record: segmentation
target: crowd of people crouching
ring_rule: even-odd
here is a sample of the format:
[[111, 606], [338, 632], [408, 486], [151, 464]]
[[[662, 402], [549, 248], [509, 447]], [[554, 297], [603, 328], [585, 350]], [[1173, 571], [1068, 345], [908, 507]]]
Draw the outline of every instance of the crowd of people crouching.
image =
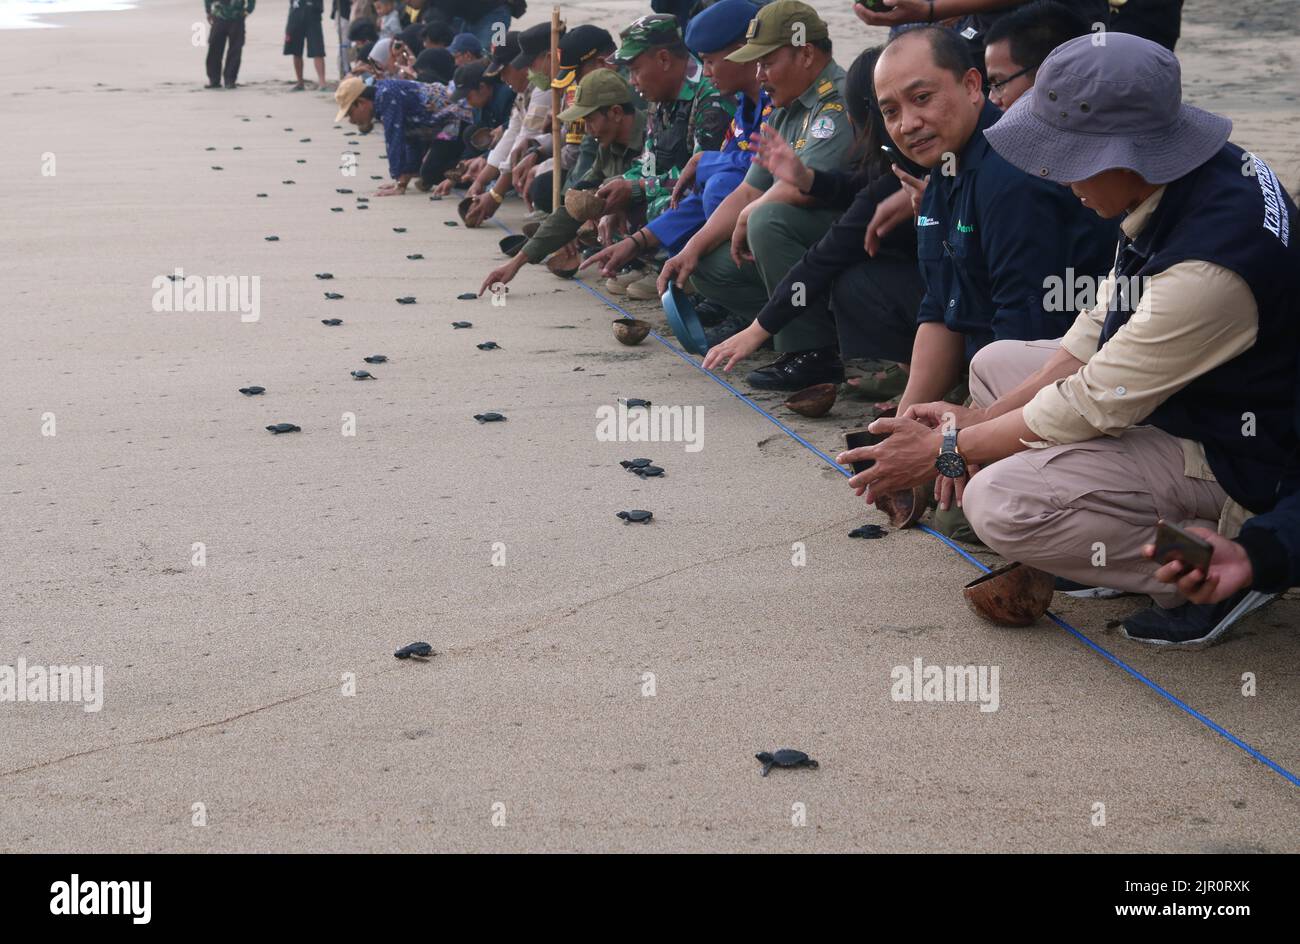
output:
[[[873, 444], [847, 450], [837, 460], [860, 469], [848, 482], [858, 495], [909, 522], [929, 505], [930, 527], [1055, 576], [1058, 589], [1079, 596], [1148, 595], [1153, 603], [1122, 621], [1128, 638], [1155, 645], [1199, 648], [1300, 580], [1300, 265], [1294, 203], [1265, 160], [1229, 142], [1231, 121], [1182, 103], [1180, 66], [1170, 46], [1116, 28], [1105, 2], [1072, 4], [950, 0], [898, 3], [895, 12], [853, 8], [863, 22], [891, 26], [889, 41], [840, 68], [825, 21], [801, 0], [715, 0], [684, 12], [643, 15], [615, 36], [591, 24], [565, 30], [553, 70], [549, 23], [500, 34], [492, 45], [427, 24], [384, 37], [353, 17], [356, 64], [337, 89], [338, 121], [383, 126], [391, 179], [381, 193], [464, 190], [467, 225], [486, 222], [514, 192], [530, 210], [522, 246], [483, 278], [482, 291], [502, 291], [525, 266], [542, 263], [561, 277], [598, 273], [608, 293], [647, 299], [688, 292], [707, 337], [704, 368], [724, 370], [770, 346], [774, 356], [744, 378], [753, 389], [788, 391], [832, 383], [870, 409]], [[563, 90], [562, 136], [552, 138], [552, 87]], [[1165, 522], [1165, 545], [1154, 547], [1157, 520]], [[562, 176], [562, 200], [553, 203], [553, 175]], [[998, 15], [948, 13], [1002, 6]]]

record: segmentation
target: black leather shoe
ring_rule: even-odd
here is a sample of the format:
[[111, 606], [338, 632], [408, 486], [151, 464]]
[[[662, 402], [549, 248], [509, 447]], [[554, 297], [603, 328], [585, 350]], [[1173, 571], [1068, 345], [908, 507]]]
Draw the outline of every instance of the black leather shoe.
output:
[[782, 354], [775, 362], [751, 372], [746, 378], [747, 383], [755, 388], [786, 391], [797, 391], [813, 385], [824, 383], [842, 383], [844, 379], [843, 365], [836, 351], [832, 348], [820, 349]]
[[728, 313], [722, 320], [711, 327], [705, 327], [704, 334], [707, 345], [711, 348], [743, 330], [752, 324], [752, 319], [746, 319], [740, 316]]
[[706, 329], [720, 324], [732, 316], [728, 310], [714, 302], [697, 295], [694, 301], [695, 312], [700, 323]]

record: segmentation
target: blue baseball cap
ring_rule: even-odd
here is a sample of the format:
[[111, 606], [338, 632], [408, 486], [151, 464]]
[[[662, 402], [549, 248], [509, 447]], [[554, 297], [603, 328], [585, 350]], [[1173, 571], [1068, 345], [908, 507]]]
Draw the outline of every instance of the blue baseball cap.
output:
[[745, 39], [749, 24], [759, 9], [758, 5], [747, 0], [721, 0], [697, 14], [689, 21], [683, 41], [691, 51], [697, 55], [717, 52]]
[[483, 54], [482, 44], [477, 36], [471, 33], [464, 32], [456, 35], [453, 39], [448, 48], [453, 55], [468, 52], [480, 58]]

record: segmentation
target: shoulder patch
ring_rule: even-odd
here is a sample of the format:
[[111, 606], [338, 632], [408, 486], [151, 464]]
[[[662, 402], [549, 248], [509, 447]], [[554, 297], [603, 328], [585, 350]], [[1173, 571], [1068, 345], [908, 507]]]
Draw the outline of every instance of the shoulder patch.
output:
[[824, 95], [834, 89], [834, 83], [828, 79], [818, 85], [817, 91], [819, 95]]
[[826, 102], [821, 107], [821, 112], [834, 111], [843, 111], [845, 107], [841, 104], [836, 102]]
[[836, 124], [834, 119], [830, 115], [822, 114], [813, 121], [809, 130], [809, 134], [814, 138], [820, 140], [828, 139], [834, 135], [836, 130]]

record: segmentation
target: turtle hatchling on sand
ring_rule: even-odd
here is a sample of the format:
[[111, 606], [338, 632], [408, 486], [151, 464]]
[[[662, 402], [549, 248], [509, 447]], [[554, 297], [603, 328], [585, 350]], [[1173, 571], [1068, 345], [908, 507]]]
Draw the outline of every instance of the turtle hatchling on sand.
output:
[[652, 460], [647, 458], [638, 458], [631, 460], [623, 460], [619, 464], [626, 469], [631, 470], [647, 467], [652, 465]]
[[359, 381], [362, 380], [377, 379], [369, 371], [363, 370], [356, 370], [351, 371], [351, 375], [354, 379]]
[[420, 253], [412, 253], [414, 254], [409, 254], [405, 257], [409, 260], [421, 260], [425, 257]]
[[637, 398], [623, 398], [624, 405], [629, 409], [636, 408], [647, 408], [651, 406], [651, 401]]
[[417, 300], [414, 296], [404, 296], [394, 299], [400, 304], [415, 304]]
[[279, 241], [279, 237], [275, 235], [269, 235], [264, 237], [265, 241]]
[[855, 529], [849, 533], [848, 537], [855, 538], [876, 539], [885, 537], [888, 532], [878, 525], [874, 524], [867, 524]]
[[818, 762], [805, 753], [794, 749], [783, 748], [773, 752], [759, 752], [755, 756], [763, 765], [761, 775], [766, 777], [773, 766], [789, 768], [806, 767], [815, 769], [819, 766]]
[[345, 208], [339, 207], [334, 207], [330, 208], [332, 212], [343, 212]]
[[653, 517], [653, 513], [645, 510], [630, 510], [617, 512], [617, 517], [624, 519], [626, 523], [636, 522], [641, 523], [648, 523]]
[[452, 221], [444, 221], [444, 225], [454, 227], [458, 225], [457, 221]]
[[500, 346], [494, 341], [486, 341], [476, 345], [477, 348], [484, 351], [500, 349]]
[[268, 193], [258, 193], [257, 192], [256, 197], [260, 198], [264, 198], [268, 197]]
[[253, 396], [263, 394], [266, 388], [255, 385], [243, 388], [239, 388], [238, 392], [246, 396]]
[[404, 227], [393, 227], [392, 230], [396, 233], [404, 233], [408, 230]]
[[664, 468], [652, 465], [645, 465], [647, 466], [633, 467], [628, 470], [642, 478], [651, 477], [659, 477], [664, 475]]
[[478, 297], [476, 293], [468, 292], [466, 293], [462, 293], [457, 296], [457, 300], [474, 300]]
[[290, 180], [283, 180], [281, 184], [290, 185], [296, 184], [294, 180], [288, 179]]
[[399, 659], [408, 659], [413, 657], [421, 659], [427, 658], [433, 655], [434, 651], [431, 645], [426, 642], [414, 642], [394, 652], [394, 656]]
[[465, 321], [457, 321], [451, 323], [451, 326], [456, 329], [470, 328], [473, 326], [471, 322]]
[[343, 324], [342, 319], [334, 318], [329, 319], [322, 319], [321, 323], [328, 326], [339, 326]]
[[289, 423], [278, 423], [266, 426], [266, 429], [275, 435], [286, 433], [297, 432], [302, 431], [299, 426]]
[[492, 412], [485, 412], [487, 413], [473, 415], [475, 420], [482, 423], [502, 421], [506, 421], [506, 417], [500, 413]]
[[353, 190], [349, 188], [336, 188], [336, 193], [343, 194], [352, 194]]
[[387, 355], [378, 354], [365, 357], [363, 359], [366, 363], [374, 364], [384, 363], [388, 361]]
[[324, 273], [316, 273], [315, 276], [317, 279], [324, 280], [329, 280], [334, 278], [333, 274], [328, 272]]
[[338, 300], [344, 297], [342, 294], [335, 292], [328, 292], [324, 292], [324, 298], [331, 300]]

